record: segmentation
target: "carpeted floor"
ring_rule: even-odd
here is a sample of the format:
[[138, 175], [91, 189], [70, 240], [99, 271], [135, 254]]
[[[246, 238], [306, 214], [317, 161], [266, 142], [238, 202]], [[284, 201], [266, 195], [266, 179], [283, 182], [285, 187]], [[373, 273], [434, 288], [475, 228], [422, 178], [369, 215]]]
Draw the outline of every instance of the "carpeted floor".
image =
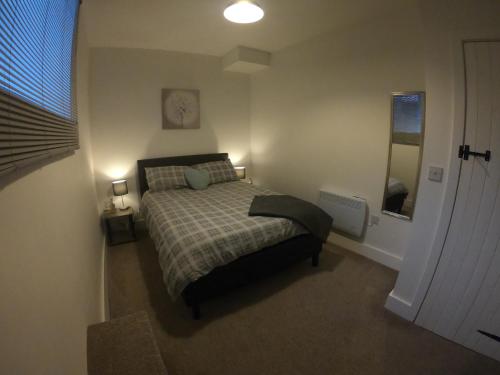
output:
[[284, 374], [288, 375], [329, 374], [500, 374], [500, 364], [405, 321], [385, 310], [383, 306], [387, 295], [393, 287], [397, 275], [394, 271], [341, 249], [327, 246], [321, 255], [319, 268], [312, 268], [309, 262], [303, 262], [280, 274], [221, 298], [202, 305], [202, 321], [192, 321], [190, 310], [180, 301], [172, 303], [163, 285], [156, 252], [151, 240], [143, 233], [136, 242], [109, 248], [109, 284], [110, 312], [112, 318], [143, 310], [147, 311], [163, 358], [170, 375], [189, 375], [208, 374], [229, 375]]

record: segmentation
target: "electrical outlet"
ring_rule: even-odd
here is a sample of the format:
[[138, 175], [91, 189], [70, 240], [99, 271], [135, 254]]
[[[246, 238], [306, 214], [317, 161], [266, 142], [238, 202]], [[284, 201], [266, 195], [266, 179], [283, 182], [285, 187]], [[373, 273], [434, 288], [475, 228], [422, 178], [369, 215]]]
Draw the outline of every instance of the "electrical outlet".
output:
[[442, 182], [443, 176], [443, 168], [431, 166], [430, 168], [429, 166], [428, 176], [429, 181]]

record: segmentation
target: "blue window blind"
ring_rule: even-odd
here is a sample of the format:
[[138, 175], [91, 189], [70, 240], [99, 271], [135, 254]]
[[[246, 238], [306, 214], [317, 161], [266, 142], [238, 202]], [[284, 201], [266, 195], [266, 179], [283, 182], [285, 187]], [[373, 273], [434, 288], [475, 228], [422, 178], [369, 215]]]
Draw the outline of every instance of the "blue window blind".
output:
[[394, 97], [394, 132], [413, 133], [420, 133], [421, 129], [422, 110], [421, 99], [421, 95], [417, 94], [413, 95], [400, 95]]
[[74, 82], [74, 62], [79, 0], [0, 0], [0, 174], [15, 170], [17, 167], [54, 154], [78, 148], [77, 117]]
[[393, 109], [392, 107], [393, 125], [392, 142], [394, 143], [418, 146], [421, 142], [424, 120], [425, 94], [422, 92], [411, 94], [394, 94], [393, 97]]

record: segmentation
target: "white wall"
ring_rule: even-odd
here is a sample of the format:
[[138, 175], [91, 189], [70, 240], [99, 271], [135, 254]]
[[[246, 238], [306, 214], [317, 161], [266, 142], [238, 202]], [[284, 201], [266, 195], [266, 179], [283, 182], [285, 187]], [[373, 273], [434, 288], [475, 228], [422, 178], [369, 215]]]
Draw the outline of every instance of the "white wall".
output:
[[[390, 127], [390, 94], [394, 91], [425, 90], [422, 31], [418, 8], [407, 6], [405, 13], [391, 14], [370, 24], [360, 25], [316, 37], [273, 54], [270, 70], [252, 75], [251, 88], [252, 95], [251, 142], [255, 182], [315, 202], [322, 187], [366, 198], [372, 214], [380, 215], [382, 204], [387, 167]], [[399, 268], [413, 224], [381, 214], [379, 226], [368, 227], [364, 240], [360, 243], [335, 235], [331, 237], [332, 241], [376, 259], [394, 268]]]
[[[138, 200], [136, 193], [136, 160], [145, 158], [217, 152], [228, 152], [234, 164], [250, 165], [249, 94], [249, 76], [237, 73], [223, 72], [220, 58], [208, 56], [151, 50], [98, 48], [91, 51], [91, 127], [94, 163], [100, 204], [111, 195], [111, 180], [123, 177], [128, 178], [130, 194], [126, 197], [127, 203], [137, 208]], [[163, 130], [161, 114], [161, 88], [187, 88], [200, 90], [201, 114], [201, 128], [192, 130]]]
[[[408, 238], [408, 245], [397, 282], [386, 303], [386, 307], [412, 321], [416, 316], [430, 282], [446, 236], [446, 231], [453, 206], [454, 193], [457, 185], [459, 164], [457, 157], [458, 147], [462, 139], [464, 98], [462, 97], [463, 85], [463, 74], [461, 44], [462, 40], [500, 38], [500, 2], [492, 0], [461, 0], [457, 1], [439, 0], [421, 0], [421, 10], [424, 27], [425, 44], [426, 96], [427, 107], [426, 130], [422, 170], [412, 233]], [[427, 170], [432, 164], [446, 168], [443, 184], [431, 182], [426, 179]]]
[[81, 18], [78, 69], [78, 100], [80, 115], [80, 149], [72, 155], [42, 167], [4, 186], [0, 193], [0, 205], [2, 212], [0, 219], [0, 236], [1, 240], [0, 265], [0, 374], [86, 374], [86, 326], [103, 319], [102, 271], [103, 253], [103, 237], [100, 230], [96, 201], [95, 185], [91, 172], [88, 113], [87, 54], [84, 25], [85, 21]]

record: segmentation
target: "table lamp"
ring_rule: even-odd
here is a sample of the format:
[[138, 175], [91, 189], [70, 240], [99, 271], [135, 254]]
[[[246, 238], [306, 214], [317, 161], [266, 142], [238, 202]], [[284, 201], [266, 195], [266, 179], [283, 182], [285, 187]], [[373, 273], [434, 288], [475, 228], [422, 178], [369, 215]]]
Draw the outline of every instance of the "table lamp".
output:
[[246, 168], [243, 166], [239, 166], [235, 167], [236, 174], [239, 179], [245, 179], [246, 177]]
[[113, 194], [115, 196], [121, 196], [122, 202], [122, 206], [121, 210], [125, 210], [129, 208], [130, 207], [125, 207], [123, 197], [124, 195], [128, 194], [128, 191], [127, 180], [123, 179], [121, 180], [114, 181], [112, 182]]

